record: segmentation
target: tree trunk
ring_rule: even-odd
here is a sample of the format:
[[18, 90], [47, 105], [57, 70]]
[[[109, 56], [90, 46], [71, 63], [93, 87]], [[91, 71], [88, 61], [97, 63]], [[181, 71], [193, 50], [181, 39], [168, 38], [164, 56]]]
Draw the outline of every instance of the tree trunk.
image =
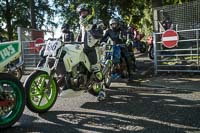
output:
[[163, 0], [152, 0], [152, 8], [159, 7], [163, 6], [163, 3], [162, 5]]
[[6, 19], [7, 27], [6, 25], [8, 38], [9, 41], [13, 40], [13, 30], [11, 26], [11, 20], [12, 22], [11, 18], [12, 20], [11, 7], [8, 0], [6, 0], [6, 11], [5, 12], [6, 16], [5, 14]]
[[36, 23], [35, 10], [34, 12], [35, 7], [35, 3], [34, 0], [29, 0], [30, 7], [31, 21], [31, 25], [33, 29], [37, 29]]

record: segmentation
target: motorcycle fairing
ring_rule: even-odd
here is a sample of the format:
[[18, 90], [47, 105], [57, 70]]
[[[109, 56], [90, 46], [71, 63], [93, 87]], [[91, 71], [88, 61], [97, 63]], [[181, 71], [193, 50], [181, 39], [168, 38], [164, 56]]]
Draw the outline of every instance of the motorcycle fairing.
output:
[[89, 61], [88, 58], [83, 51], [83, 45], [81, 44], [69, 44], [64, 47], [64, 51], [66, 51], [66, 53], [63, 59], [65, 67], [67, 72], [72, 72], [72, 68], [78, 64], [82, 62], [86, 67], [89, 70], [87, 71], [91, 71], [91, 66]]
[[0, 72], [2, 72], [3, 71], [5, 66], [9, 64], [11, 62], [15, 60], [21, 56], [21, 43], [20, 45], [19, 41], [12, 41], [10, 42], [0, 43]]

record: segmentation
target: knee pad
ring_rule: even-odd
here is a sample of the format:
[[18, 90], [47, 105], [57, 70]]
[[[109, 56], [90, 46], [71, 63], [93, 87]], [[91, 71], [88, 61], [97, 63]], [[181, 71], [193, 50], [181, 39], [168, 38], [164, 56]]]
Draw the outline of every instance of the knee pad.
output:
[[99, 72], [95, 72], [95, 77], [98, 81], [102, 81], [103, 79], [103, 75], [101, 71], [97, 71]]

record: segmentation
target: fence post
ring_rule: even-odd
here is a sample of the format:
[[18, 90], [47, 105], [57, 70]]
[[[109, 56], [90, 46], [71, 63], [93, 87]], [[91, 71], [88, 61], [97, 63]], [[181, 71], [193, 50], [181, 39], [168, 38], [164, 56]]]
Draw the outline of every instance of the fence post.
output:
[[199, 66], [200, 68], [199, 63], [199, 29], [197, 29], [196, 32], [196, 36], [197, 50], [197, 61], [198, 69], [199, 71]]
[[157, 50], [156, 45], [156, 35], [153, 31], [153, 49], [154, 53], [153, 51], [154, 61], [154, 74], [157, 75], [157, 53], [156, 48]]
[[[21, 35], [22, 35], [22, 30], [21, 27], [17, 27], [18, 41], [19, 41], [19, 46], [21, 51], [21, 56], [20, 55], [19, 62], [24, 62], [24, 52], [23, 52], [24, 47], [23, 47], [23, 44], [22, 44], [22, 38], [21, 38]], [[22, 70], [23, 70], [23, 67], [22, 67]], [[23, 66], [23, 65], [22, 65]]]

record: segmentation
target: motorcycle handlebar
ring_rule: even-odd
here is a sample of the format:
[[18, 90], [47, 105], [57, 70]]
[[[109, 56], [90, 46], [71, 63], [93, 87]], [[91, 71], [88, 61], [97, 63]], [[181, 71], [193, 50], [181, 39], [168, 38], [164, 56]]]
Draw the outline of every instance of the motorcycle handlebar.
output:
[[35, 44], [35, 47], [45, 46], [47, 44], [43, 43], [38, 43], [40, 44]]
[[84, 44], [84, 42], [64, 42], [64, 44]]

